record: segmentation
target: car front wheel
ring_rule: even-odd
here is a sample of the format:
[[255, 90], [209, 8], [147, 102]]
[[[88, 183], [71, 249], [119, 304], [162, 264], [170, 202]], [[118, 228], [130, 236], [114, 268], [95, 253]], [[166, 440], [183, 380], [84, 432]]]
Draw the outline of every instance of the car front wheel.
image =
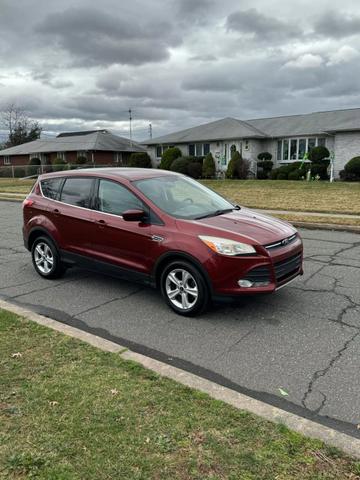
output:
[[208, 287], [203, 277], [197, 268], [185, 261], [177, 261], [168, 265], [164, 270], [161, 277], [161, 288], [162, 294], [169, 306], [178, 314], [186, 316], [193, 316], [202, 313], [208, 306], [210, 296]]

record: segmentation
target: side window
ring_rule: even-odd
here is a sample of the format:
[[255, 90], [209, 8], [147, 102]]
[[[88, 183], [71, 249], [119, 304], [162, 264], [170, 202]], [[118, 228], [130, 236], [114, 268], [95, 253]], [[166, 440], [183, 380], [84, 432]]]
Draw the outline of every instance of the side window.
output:
[[67, 178], [63, 187], [61, 195], [61, 201], [65, 203], [85, 208], [89, 208], [90, 204], [90, 193], [93, 180], [89, 178]]
[[118, 215], [122, 215], [123, 212], [130, 209], [144, 209], [143, 203], [133, 194], [126, 188], [118, 183], [105, 180], [99, 180], [98, 201], [98, 210], [107, 213]]
[[58, 178], [51, 178], [41, 181], [41, 189], [44, 196], [51, 199], [55, 200], [58, 198], [59, 188], [63, 179], [60, 177]]

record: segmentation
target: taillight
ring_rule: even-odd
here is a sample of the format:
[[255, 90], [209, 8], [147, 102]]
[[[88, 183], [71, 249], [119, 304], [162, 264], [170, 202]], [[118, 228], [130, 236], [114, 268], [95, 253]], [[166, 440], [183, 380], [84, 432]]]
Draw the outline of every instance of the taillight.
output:
[[27, 207], [31, 207], [34, 203], [34, 201], [30, 199], [25, 199], [23, 202], [23, 208]]

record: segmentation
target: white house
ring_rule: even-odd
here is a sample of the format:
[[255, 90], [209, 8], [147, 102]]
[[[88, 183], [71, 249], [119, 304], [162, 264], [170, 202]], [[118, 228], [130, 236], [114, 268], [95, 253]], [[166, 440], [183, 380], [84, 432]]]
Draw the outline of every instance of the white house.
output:
[[243, 121], [233, 118], [226, 118], [152, 139], [143, 142], [155, 166], [159, 164], [163, 151], [172, 146], [179, 147], [184, 155], [202, 156], [209, 152], [213, 154], [219, 170], [226, 170], [228, 162], [231, 157], [231, 150], [235, 148], [247, 159], [254, 165], [260, 152], [271, 152], [275, 166], [303, 160], [305, 153], [315, 146], [322, 145], [327, 147], [334, 157], [334, 171], [336, 177], [352, 157], [360, 155], [360, 108], [353, 109], [318, 112], [308, 114], [256, 119]]

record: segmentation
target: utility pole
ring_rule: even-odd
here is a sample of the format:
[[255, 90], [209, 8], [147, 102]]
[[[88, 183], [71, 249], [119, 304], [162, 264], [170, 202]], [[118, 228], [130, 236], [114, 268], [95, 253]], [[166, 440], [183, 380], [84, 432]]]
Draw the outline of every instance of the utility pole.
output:
[[152, 125], [153, 124], [149, 123], [149, 136], [151, 140], [152, 138]]
[[132, 147], [132, 111], [130, 107], [128, 111], [129, 113], [129, 125], [130, 141], [130, 147]]

